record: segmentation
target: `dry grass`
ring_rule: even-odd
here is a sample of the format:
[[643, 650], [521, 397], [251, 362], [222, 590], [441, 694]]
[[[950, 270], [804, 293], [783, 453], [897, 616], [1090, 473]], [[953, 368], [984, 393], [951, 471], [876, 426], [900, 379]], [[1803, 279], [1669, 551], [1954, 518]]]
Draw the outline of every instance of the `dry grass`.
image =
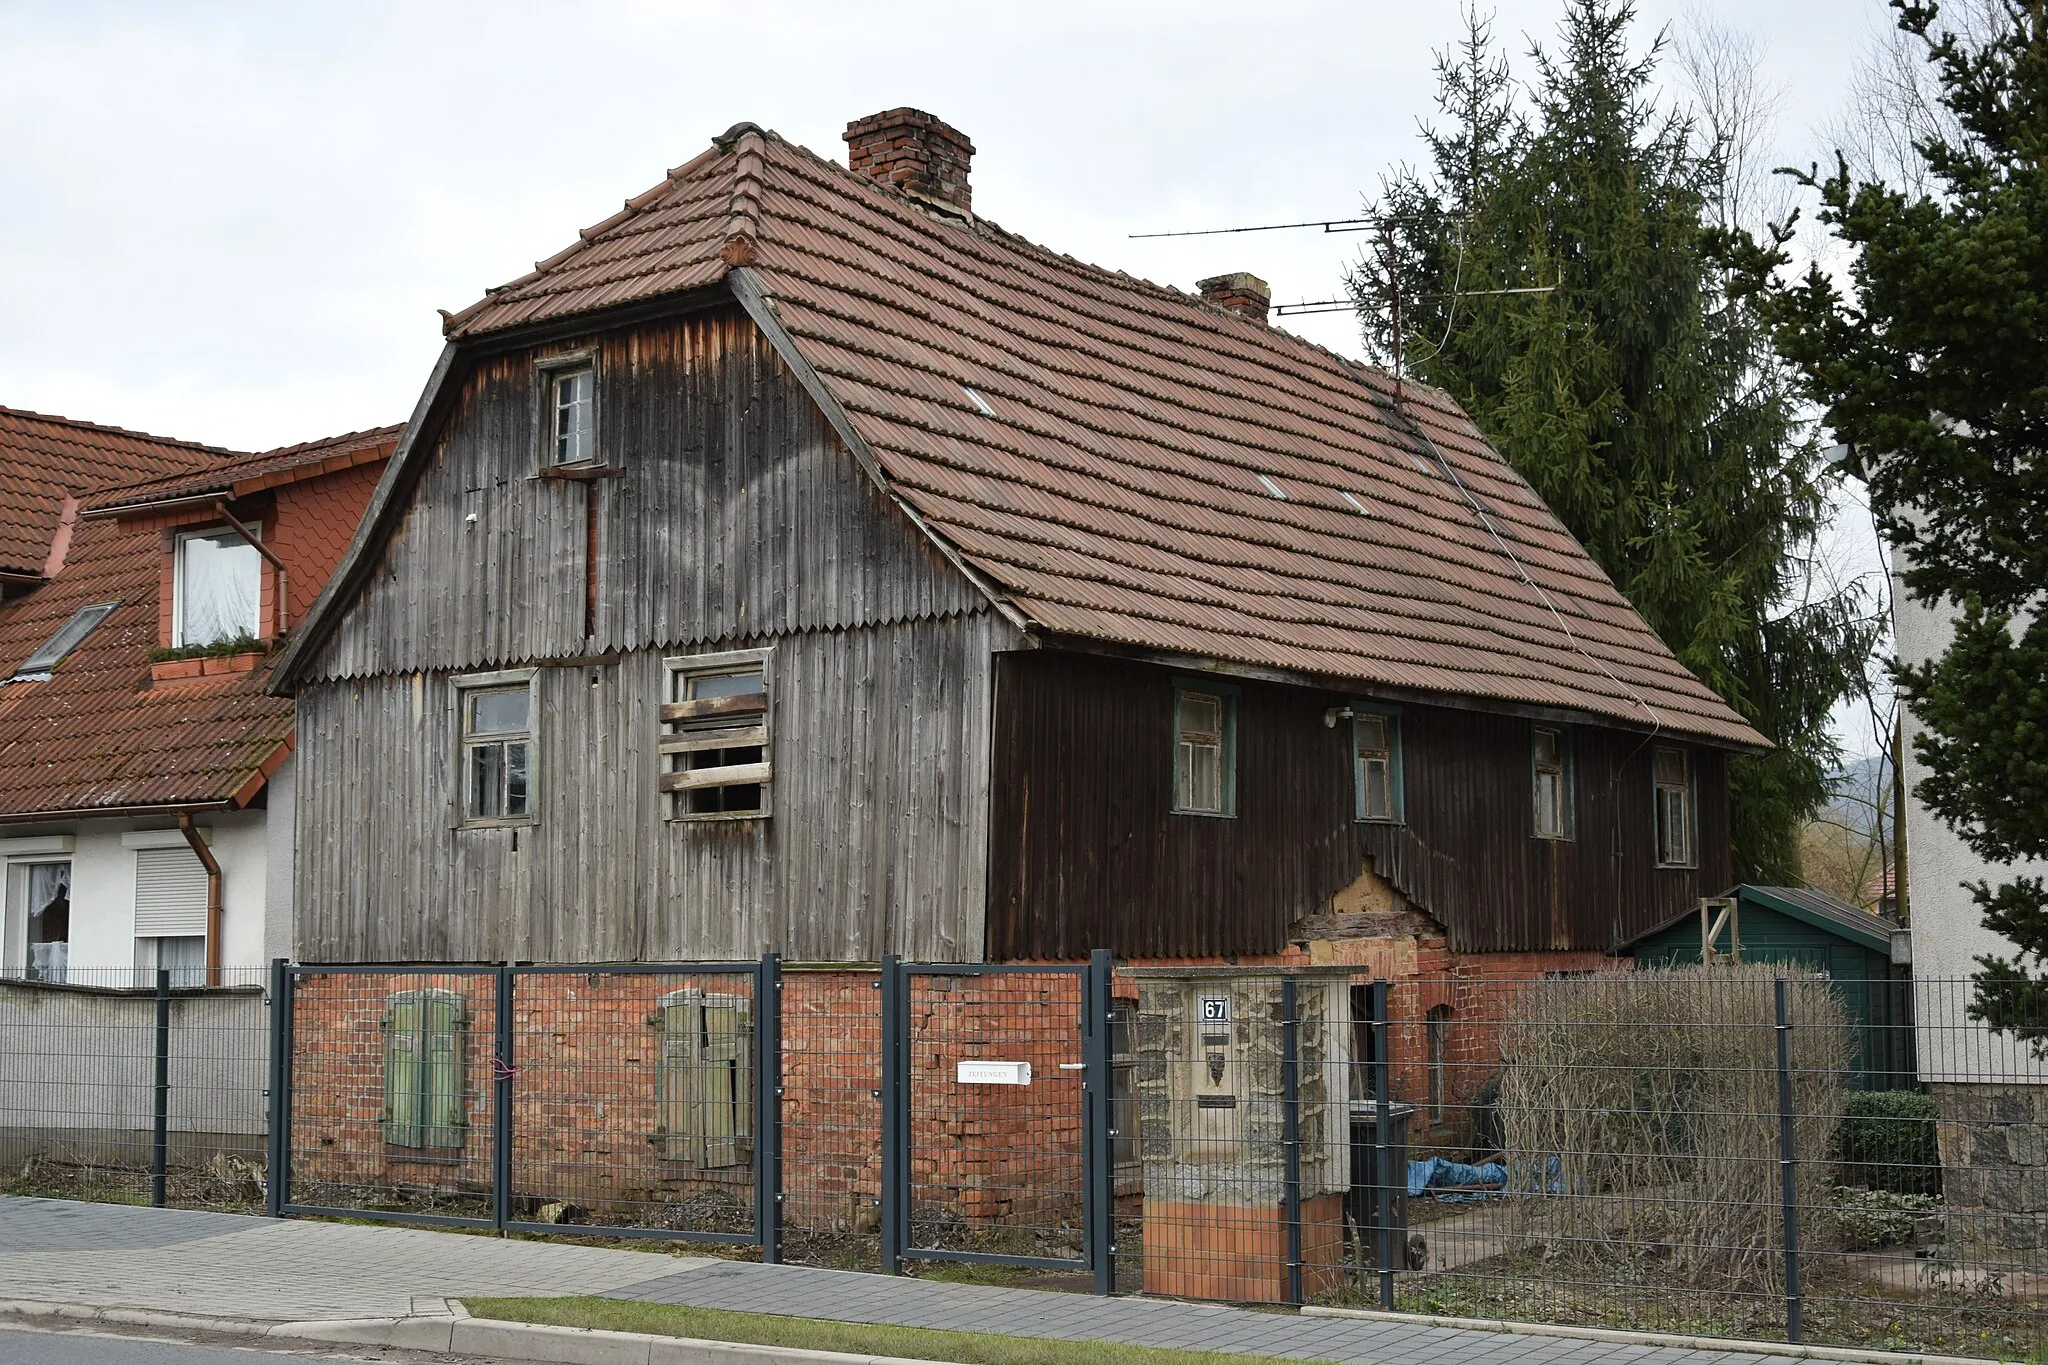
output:
[[[1725, 1286], [1755, 1286], [1773, 1279], [1783, 1230], [1773, 980], [1784, 968], [1726, 965], [1568, 977], [1532, 984], [1517, 1000], [1501, 1036], [1504, 1061], [1499, 1108], [1516, 1197], [1508, 1201], [1519, 1237], [1546, 1243], [1546, 1254], [1660, 1262], [1659, 1277], [1705, 1277]], [[1852, 1039], [1842, 1003], [1827, 980], [1792, 976], [1790, 1006], [1796, 1151], [1800, 1161], [1799, 1203], [1812, 1209], [1824, 1204]]]

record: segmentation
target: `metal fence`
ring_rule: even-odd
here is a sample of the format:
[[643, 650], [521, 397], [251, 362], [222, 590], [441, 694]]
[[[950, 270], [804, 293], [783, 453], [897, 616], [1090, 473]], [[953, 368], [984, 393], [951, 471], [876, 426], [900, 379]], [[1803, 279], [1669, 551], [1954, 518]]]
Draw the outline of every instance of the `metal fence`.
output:
[[510, 968], [275, 965], [269, 990], [0, 983], [0, 1190], [723, 1244], [725, 1254], [924, 1274], [967, 1274], [980, 1261], [1059, 1287], [2022, 1357], [2048, 1337], [2048, 1062], [1968, 1018], [1968, 981], [1850, 982], [1763, 965], [1514, 978], [1373, 979], [1348, 968], [1111, 968], [1101, 954], [1092, 963], [1026, 967], [909, 964], [785, 971], [778, 962]]

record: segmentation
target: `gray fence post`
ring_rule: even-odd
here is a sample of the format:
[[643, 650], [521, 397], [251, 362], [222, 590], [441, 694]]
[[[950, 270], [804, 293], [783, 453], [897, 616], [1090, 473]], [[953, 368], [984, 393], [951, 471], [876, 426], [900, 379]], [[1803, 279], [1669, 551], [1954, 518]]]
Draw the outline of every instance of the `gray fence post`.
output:
[[[1377, 1228], [1377, 1261], [1380, 1307], [1391, 1312], [1395, 1306], [1392, 1162], [1391, 1070], [1389, 1017], [1389, 982], [1376, 978], [1370, 990], [1371, 1032], [1374, 1050], [1372, 1073], [1375, 1108], [1374, 1192], [1373, 1204]], [[1405, 1186], [1406, 1172], [1401, 1173]]]
[[885, 1274], [900, 1275], [904, 1234], [908, 1226], [907, 1181], [909, 1162], [905, 1087], [907, 1002], [906, 980], [900, 956], [891, 953], [883, 958], [881, 983], [882, 1085], [876, 1093], [882, 1108], [881, 1268]]
[[1784, 1251], [1784, 1274], [1787, 1341], [1798, 1344], [1803, 1338], [1803, 1298], [1800, 1280], [1797, 1192], [1797, 1158], [1790, 1041], [1789, 982], [1781, 977], [1774, 981], [1779, 1133]]
[[171, 1006], [171, 974], [168, 968], [158, 967], [155, 977], [154, 1080], [152, 1154], [152, 1206], [162, 1209], [166, 1204]]
[[782, 978], [779, 954], [765, 953], [758, 967], [755, 1010], [757, 1062], [755, 1153], [757, 1233], [764, 1265], [780, 1263], [783, 1222], [782, 1156], [781, 1009]]
[[1113, 1294], [1115, 1286], [1115, 1196], [1113, 1126], [1115, 1113], [1114, 1072], [1111, 1033], [1111, 1002], [1114, 965], [1110, 950], [1095, 949], [1082, 979], [1084, 1000], [1085, 1147], [1084, 1237], [1097, 1295]]
[[1297, 981], [1290, 975], [1281, 980], [1284, 1185], [1284, 1211], [1286, 1223], [1287, 1279], [1286, 1302], [1299, 1306], [1303, 1299], [1299, 1101], [1299, 1028]]
[[285, 1040], [285, 998], [288, 969], [286, 958], [276, 958], [271, 963], [269, 989], [269, 1038], [265, 1199], [267, 1217], [282, 1217], [282, 1174], [285, 1163], [283, 1150], [286, 1142], [284, 1111], [285, 1088], [288, 1083], [288, 1050]]

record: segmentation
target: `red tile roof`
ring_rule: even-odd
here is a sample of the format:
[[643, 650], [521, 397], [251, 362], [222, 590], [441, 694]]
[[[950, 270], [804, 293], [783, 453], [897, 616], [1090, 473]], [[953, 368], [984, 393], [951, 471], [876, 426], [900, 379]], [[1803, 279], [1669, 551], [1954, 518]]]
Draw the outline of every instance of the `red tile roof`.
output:
[[1052, 253], [983, 221], [945, 214], [745, 124], [564, 250], [445, 322], [455, 340], [717, 284], [755, 285], [892, 485], [929, 528], [1047, 633], [1357, 684], [1576, 711], [1739, 745], [1763, 746], [1764, 739], [1678, 662], [1555, 517], [1445, 394], [1391, 377], [1193, 297]]
[[212, 466], [231, 454], [223, 449], [59, 417], [0, 407], [0, 573], [40, 575], [60, 521], [65, 499], [112, 480], [148, 478]]
[[168, 473], [161, 477], [105, 487], [82, 499], [82, 508], [102, 511], [214, 494], [227, 498], [243, 497], [270, 487], [387, 459], [403, 425], [396, 425], [352, 433], [217, 462], [201, 468]]
[[[120, 605], [42, 680], [0, 682], [0, 818], [166, 805], [242, 804], [253, 797], [288, 751], [293, 725], [292, 701], [267, 694], [268, 669], [151, 684], [148, 651], [158, 643], [162, 526], [160, 518], [102, 516], [79, 520], [62, 570], [54, 579], [0, 610], [0, 679], [8, 678], [81, 607], [117, 600]], [[333, 460], [388, 457], [396, 428], [229, 459], [211, 455], [202, 470], [96, 492], [89, 501], [103, 506], [132, 505], [169, 488], [233, 490], [253, 481], [311, 478], [349, 467]], [[340, 541], [320, 553], [326, 566], [338, 558]], [[356, 514], [368, 485], [357, 493]]]

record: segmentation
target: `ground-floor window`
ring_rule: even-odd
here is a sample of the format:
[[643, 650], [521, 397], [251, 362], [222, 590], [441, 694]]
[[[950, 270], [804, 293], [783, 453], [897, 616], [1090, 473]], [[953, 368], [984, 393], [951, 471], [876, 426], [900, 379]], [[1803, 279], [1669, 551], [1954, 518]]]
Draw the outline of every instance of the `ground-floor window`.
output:
[[65, 982], [69, 969], [72, 864], [67, 860], [16, 862], [10, 866], [7, 886], [9, 935], [23, 946], [18, 953], [10, 951], [9, 964], [30, 980]]

